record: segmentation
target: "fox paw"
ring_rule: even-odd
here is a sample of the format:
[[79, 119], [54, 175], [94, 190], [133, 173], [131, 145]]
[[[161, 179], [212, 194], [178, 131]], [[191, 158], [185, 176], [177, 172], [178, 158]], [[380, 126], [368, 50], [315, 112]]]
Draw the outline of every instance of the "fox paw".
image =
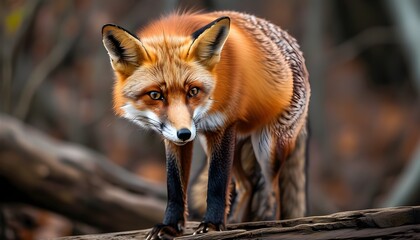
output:
[[158, 224], [153, 227], [153, 228], [146, 236], [146, 240], [168, 240], [182, 235], [183, 229], [183, 228], [182, 224], [178, 224], [177, 227], [172, 226], [163, 224]]
[[199, 234], [201, 234], [213, 231], [224, 231], [225, 229], [225, 225], [221, 223], [220, 224], [216, 224], [209, 222], [204, 221], [200, 223], [200, 224], [197, 228], [194, 233], [194, 235]]

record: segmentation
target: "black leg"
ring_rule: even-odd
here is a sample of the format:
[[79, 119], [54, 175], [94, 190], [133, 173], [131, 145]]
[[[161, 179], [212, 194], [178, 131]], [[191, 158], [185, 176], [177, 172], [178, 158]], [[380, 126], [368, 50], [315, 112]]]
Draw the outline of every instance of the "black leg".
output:
[[208, 144], [211, 144], [209, 148], [210, 156], [210, 162], [208, 182], [207, 203], [207, 211], [202, 222], [195, 233], [204, 233], [213, 230], [219, 231], [225, 229], [226, 217], [229, 206], [229, 186], [231, 177], [231, 173], [236, 137], [235, 126], [229, 126], [223, 133], [211, 135], [206, 135]]
[[192, 152], [192, 142], [180, 147], [173, 144], [174, 143], [166, 142], [166, 156], [167, 178], [167, 184], [168, 200], [164, 218], [162, 223], [155, 226], [145, 239], [171, 239], [182, 234], [185, 222], [186, 208], [185, 210], [186, 202], [186, 196]]

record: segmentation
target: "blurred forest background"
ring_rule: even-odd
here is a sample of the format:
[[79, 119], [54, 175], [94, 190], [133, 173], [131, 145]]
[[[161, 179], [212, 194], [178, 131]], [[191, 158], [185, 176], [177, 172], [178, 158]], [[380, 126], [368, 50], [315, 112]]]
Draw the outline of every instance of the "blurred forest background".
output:
[[[152, 133], [142, 131], [124, 119], [118, 119], [112, 112], [111, 91], [114, 78], [107, 54], [102, 44], [101, 27], [107, 23], [114, 23], [134, 32], [148, 22], [176, 9], [215, 10], [236, 10], [254, 14], [277, 24], [297, 38], [305, 55], [312, 88], [310, 111], [309, 194], [310, 215], [328, 214], [338, 211], [420, 203], [420, 103], [420, 1], [375, 0], [370, 1], [356, 0], [322, 1], [298, 0], [266, 0], [262, 1], [242, 0], [227, 1], [219, 0], [132, 0], [120, 1], [79, 0], [75, 1], [57, 0], [1, 0], [0, 5], [0, 74], [0, 239], [31, 239], [48, 238], [74, 234], [133, 229], [150, 226], [160, 220], [165, 204], [165, 171], [164, 150], [159, 137]], [[145, 204], [138, 214], [149, 214], [145, 219], [129, 224], [124, 222], [135, 212], [128, 208], [136, 206], [136, 194], [143, 196]], [[198, 167], [204, 158], [198, 147], [194, 162]], [[97, 194], [96, 198], [88, 199], [89, 194]], [[108, 200], [113, 203], [101, 208]]]

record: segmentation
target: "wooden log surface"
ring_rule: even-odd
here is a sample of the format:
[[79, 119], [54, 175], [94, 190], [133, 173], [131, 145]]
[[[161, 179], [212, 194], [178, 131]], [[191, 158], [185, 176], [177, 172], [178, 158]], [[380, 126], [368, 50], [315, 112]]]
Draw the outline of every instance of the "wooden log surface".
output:
[[[251, 222], [247, 223], [231, 224], [227, 226], [227, 231], [219, 232], [215, 232], [199, 235], [192, 235], [194, 228], [198, 226], [197, 222], [187, 222], [184, 236], [175, 239], [201, 239], [201, 240], [214, 239], [320, 239], [420, 239], [420, 206], [406, 207], [402, 207], [375, 209], [355, 211], [342, 212], [324, 216], [317, 216], [295, 219], [279, 221]], [[143, 239], [150, 229], [144, 230], [103, 234], [67, 237], [59, 238], [61, 240], [97, 240], [118, 239], [122, 240], [131, 239]]]

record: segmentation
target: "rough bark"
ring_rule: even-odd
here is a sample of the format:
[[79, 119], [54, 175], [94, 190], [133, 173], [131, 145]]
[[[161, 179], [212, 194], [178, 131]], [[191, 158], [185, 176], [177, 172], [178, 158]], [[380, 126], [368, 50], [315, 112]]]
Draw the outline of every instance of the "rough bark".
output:
[[[279, 221], [253, 222], [227, 225], [227, 231], [219, 232], [212, 232], [207, 234], [197, 235], [191, 235], [198, 222], [191, 222], [186, 225], [185, 235], [176, 239], [267, 239], [420, 239], [420, 206], [413, 207], [405, 207], [389, 208], [354, 211], [336, 213], [331, 215], [310, 217]], [[127, 239], [144, 239], [145, 236], [149, 229], [137, 231], [92, 235], [68, 237], [60, 238], [60, 240], [94, 240], [118, 239], [122, 240]]]

